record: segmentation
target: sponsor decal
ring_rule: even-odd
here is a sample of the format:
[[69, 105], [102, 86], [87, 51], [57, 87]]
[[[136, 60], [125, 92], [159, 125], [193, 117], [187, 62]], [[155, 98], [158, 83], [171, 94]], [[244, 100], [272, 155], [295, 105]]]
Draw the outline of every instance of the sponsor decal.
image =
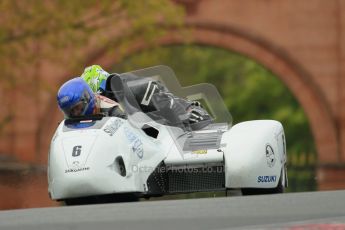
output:
[[132, 147], [132, 151], [141, 159], [143, 158], [144, 150], [143, 151], [143, 146], [142, 142], [129, 128], [125, 127], [124, 130], [126, 136], [128, 141], [131, 143]]
[[258, 176], [257, 181], [259, 183], [266, 183], [275, 182], [276, 180], [276, 176]]
[[68, 169], [65, 170], [65, 173], [70, 173], [84, 171], [90, 170], [90, 167], [84, 167], [82, 168]]
[[123, 123], [123, 121], [119, 119], [117, 119], [113, 121], [104, 128], [103, 131], [107, 133], [108, 134], [110, 135], [108, 136], [113, 136], [121, 126]]
[[269, 167], [273, 167], [275, 164], [276, 160], [275, 155], [273, 149], [270, 144], [266, 144], [265, 152], [266, 156], [267, 164]]
[[207, 154], [207, 150], [194, 150], [196, 151], [192, 151], [192, 154]]

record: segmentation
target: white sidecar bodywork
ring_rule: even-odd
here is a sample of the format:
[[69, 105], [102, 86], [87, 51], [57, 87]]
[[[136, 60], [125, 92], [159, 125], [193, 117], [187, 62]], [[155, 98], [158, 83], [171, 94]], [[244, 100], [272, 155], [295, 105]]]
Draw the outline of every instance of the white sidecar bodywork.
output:
[[[53, 200], [71, 200], [86, 197], [116, 196], [118, 194], [131, 194], [137, 197], [146, 197], [170, 194], [205, 191], [238, 190], [245, 194], [254, 194], [283, 192], [283, 188], [287, 186], [286, 155], [286, 145], [283, 127], [280, 122], [272, 120], [257, 120], [244, 122], [231, 126], [231, 117], [219, 95], [214, 87], [206, 84], [185, 88], [180, 87], [171, 69], [165, 66], [158, 66], [142, 70], [123, 74], [114, 77], [111, 82], [115, 94], [128, 114], [128, 118], [95, 116], [82, 119], [67, 119], [60, 123], [52, 139], [49, 153], [48, 174], [49, 194]], [[188, 98], [192, 100], [201, 99], [214, 118], [215, 122], [199, 129], [194, 129], [178, 120], [173, 120], [177, 125], [168, 125], [156, 114], [142, 111], [138, 105], [133, 102], [134, 98], [130, 91], [134, 81], [124, 81], [128, 75], [134, 75], [146, 79], [153, 79], [162, 81], [174, 94]]]

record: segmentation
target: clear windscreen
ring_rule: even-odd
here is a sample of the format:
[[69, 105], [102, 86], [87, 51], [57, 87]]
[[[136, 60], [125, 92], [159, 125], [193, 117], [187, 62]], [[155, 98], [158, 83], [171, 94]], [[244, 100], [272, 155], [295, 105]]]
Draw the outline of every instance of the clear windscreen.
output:
[[[212, 124], [217, 123], [221, 123], [230, 127], [232, 123], [232, 118], [215, 86], [205, 83], [183, 87], [180, 84], [171, 68], [162, 65], [129, 72], [113, 76], [111, 80], [111, 88], [116, 98], [126, 112], [131, 123], [138, 127], [141, 127], [150, 120], [166, 125], [180, 128], [185, 131], [194, 131], [199, 128], [195, 124], [191, 123], [187, 117], [186, 109], [191, 101], [197, 101], [201, 104], [203, 109], [209, 114], [212, 119]], [[200, 127], [205, 128], [202, 124]]]

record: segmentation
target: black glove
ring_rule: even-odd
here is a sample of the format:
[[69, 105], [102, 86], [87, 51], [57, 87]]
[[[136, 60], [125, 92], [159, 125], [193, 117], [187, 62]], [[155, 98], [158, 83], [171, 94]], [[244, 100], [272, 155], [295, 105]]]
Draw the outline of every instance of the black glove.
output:
[[205, 110], [200, 107], [193, 106], [189, 108], [188, 113], [188, 119], [190, 123], [196, 123], [202, 121], [206, 119], [210, 119], [209, 115], [207, 114]]

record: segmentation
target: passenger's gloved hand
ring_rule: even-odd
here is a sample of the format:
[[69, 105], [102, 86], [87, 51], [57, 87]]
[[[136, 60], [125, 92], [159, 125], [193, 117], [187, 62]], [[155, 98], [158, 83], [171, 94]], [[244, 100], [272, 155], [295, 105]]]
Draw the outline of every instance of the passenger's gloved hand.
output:
[[188, 114], [188, 119], [190, 123], [196, 123], [202, 121], [206, 119], [210, 119], [209, 115], [207, 114], [205, 110], [200, 107], [196, 106], [192, 106], [187, 110]]
[[191, 105], [187, 110], [188, 121], [191, 129], [194, 130], [199, 130], [203, 128], [212, 123], [213, 123], [213, 120], [211, 116], [201, 107]]

